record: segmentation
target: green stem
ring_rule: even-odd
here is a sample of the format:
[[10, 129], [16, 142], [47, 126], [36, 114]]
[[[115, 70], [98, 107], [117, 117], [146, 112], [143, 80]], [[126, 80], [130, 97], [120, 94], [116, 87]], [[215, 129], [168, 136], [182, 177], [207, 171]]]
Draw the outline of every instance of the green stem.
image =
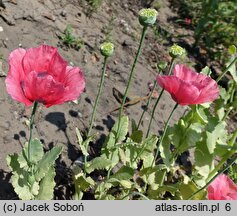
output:
[[166, 122], [164, 129], [164, 131], [160, 139], [159, 144], [158, 146], [157, 144], [157, 150], [154, 158], [153, 159], [151, 166], [152, 168], [154, 164], [158, 155], [159, 151], [159, 145], [161, 145], [166, 134], [167, 129], [169, 124], [169, 122], [174, 112], [178, 106], [178, 104], [177, 102], [170, 114]]
[[143, 111], [138, 123], [137, 127], [137, 131], [139, 128], [145, 113], [147, 110], [151, 100], [153, 92], [155, 89], [157, 85], [157, 83], [155, 79], [153, 86], [153, 87], [149, 96], [146, 106]]
[[103, 84], [104, 86], [104, 81], [106, 69], [107, 61], [108, 58], [106, 56], [104, 59], [103, 67], [103, 71], [102, 73], [100, 82], [98, 91], [95, 102], [95, 105], [94, 105], [92, 114], [89, 126], [89, 131], [88, 129], [87, 137], [89, 137], [94, 123], [97, 107], [98, 103], [102, 90]]
[[[107, 61], [108, 57], [104, 57], [103, 69], [100, 82], [98, 91], [95, 102], [93, 109], [92, 115], [90, 121], [89, 127], [87, 135], [87, 139], [91, 134], [91, 131], [93, 126], [96, 114], [96, 112], [100, 96], [101, 96], [102, 90], [104, 83], [105, 74], [106, 70]], [[86, 173], [87, 161], [87, 156], [85, 156], [84, 159], [84, 169]], [[88, 150], [89, 142], [86, 147], [87, 152]]]
[[[146, 134], [146, 138], [148, 137], [150, 132], [151, 126], [155, 112], [157, 106], [163, 94], [164, 90], [163, 88], [162, 91], [161, 91], [157, 100], [153, 108], [151, 116], [148, 127], [148, 129]], [[174, 63], [175, 58], [172, 58], [171, 63], [169, 69], [168, 75], [170, 75], [172, 71]]]
[[216, 177], [219, 177], [217, 176], [223, 173], [231, 167], [235, 162], [237, 158], [237, 156], [235, 156], [231, 161], [225, 168], [221, 170], [213, 177], [206, 183], [207, 184], [192, 194], [188, 199], [189, 200], [191, 199], [197, 194], [203, 190], [207, 187], [208, 187], [208, 185], [212, 183]]
[[135, 57], [134, 62], [131, 69], [128, 80], [128, 82], [123, 98], [119, 112], [118, 125], [118, 127], [116, 135], [116, 139], [115, 139], [117, 143], [117, 134], [119, 134], [120, 127], [121, 121], [121, 119], [123, 112], [124, 107], [128, 92], [129, 88], [130, 87], [132, 78], [134, 73], [135, 67], [137, 63], [138, 58], [140, 55], [142, 48], [142, 47], [145, 37], [147, 31], [147, 27], [143, 27], [142, 33], [138, 49]]
[[217, 79], [216, 82], [218, 83], [224, 76], [229, 70], [232, 65], [235, 64], [236, 60], [237, 62], [237, 57], [235, 57], [235, 58], [228, 66], [223, 72]]
[[31, 166], [31, 151], [32, 147], [31, 149], [32, 141], [32, 136], [34, 121], [35, 114], [37, 109], [38, 104], [39, 103], [35, 101], [33, 107], [33, 108], [30, 119], [30, 132], [28, 144], [28, 155], [27, 159], [28, 157], [29, 166]]

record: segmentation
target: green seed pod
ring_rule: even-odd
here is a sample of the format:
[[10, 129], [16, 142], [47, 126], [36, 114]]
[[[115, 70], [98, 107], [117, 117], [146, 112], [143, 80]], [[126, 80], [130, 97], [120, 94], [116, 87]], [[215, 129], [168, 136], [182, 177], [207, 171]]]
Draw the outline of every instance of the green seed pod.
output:
[[153, 25], [156, 21], [156, 20], [158, 13], [155, 9], [148, 8], [146, 9], [141, 9], [139, 12], [139, 21], [141, 25], [146, 27], [149, 26]]
[[102, 43], [100, 47], [101, 54], [106, 57], [108, 57], [112, 55], [114, 51], [114, 44], [110, 42], [104, 42], [106, 43]]
[[175, 58], [183, 56], [186, 54], [186, 50], [180, 46], [176, 44], [175, 44], [173, 45], [172, 45], [169, 51], [170, 56], [173, 58]]

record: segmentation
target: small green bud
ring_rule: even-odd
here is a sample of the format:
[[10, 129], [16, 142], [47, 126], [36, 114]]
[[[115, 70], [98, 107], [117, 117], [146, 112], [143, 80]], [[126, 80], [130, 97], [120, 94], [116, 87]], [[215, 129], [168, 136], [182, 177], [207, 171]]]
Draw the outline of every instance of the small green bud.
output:
[[186, 54], [186, 50], [180, 46], [176, 44], [172, 45], [169, 51], [170, 56], [173, 58], [180, 57]]
[[114, 51], [114, 44], [110, 42], [106, 42], [102, 44], [101, 43], [100, 50], [102, 55], [106, 57], [108, 57], [112, 55]]
[[167, 67], [168, 63], [164, 61], [160, 61], [157, 65], [158, 69], [161, 71], [162, 71]]
[[140, 24], [146, 27], [146, 26], [150, 26], [154, 24], [156, 21], [156, 20], [158, 13], [155, 9], [148, 8], [146, 9], [141, 9], [139, 12], [139, 20]]

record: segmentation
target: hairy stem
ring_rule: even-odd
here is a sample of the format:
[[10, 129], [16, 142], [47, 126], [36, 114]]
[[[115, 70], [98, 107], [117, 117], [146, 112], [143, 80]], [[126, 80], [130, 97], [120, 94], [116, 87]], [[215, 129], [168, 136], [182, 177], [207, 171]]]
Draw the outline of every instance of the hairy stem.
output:
[[[156, 108], [163, 94], [164, 90], [165, 89], [162, 89], [156, 102], [153, 108], [151, 116], [148, 127], [146, 135], [146, 139], [149, 135], [152, 123]], [[172, 58], [171, 63], [169, 69], [168, 75], [170, 75], [172, 71], [174, 63], [175, 58]]]
[[120, 127], [122, 114], [123, 114], [124, 105], [126, 100], [129, 88], [131, 84], [132, 79], [134, 74], [136, 63], [137, 65], [138, 58], [140, 55], [142, 48], [142, 47], [145, 37], [147, 31], [147, 27], [143, 27], [142, 33], [138, 49], [135, 57], [134, 62], [131, 69], [128, 80], [128, 82], [123, 98], [119, 112], [118, 125], [117, 133], [116, 134], [116, 139], [114, 140], [117, 140], [117, 134], [119, 134]]
[[153, 87], [149, 96], [146, 106], [143, 111], [138, 123], [137, 127], [137, 131], [139, 128], [145, 113], [147, 110], [151, 100], [153, 92], [155, 89], [157, 85], [157, 83], [155, 79], [153, 86]]
[[159, 145], [161, 145], [166, 134], [167, 129], [169, 125], [170, 120], [174, 112], [178, 106], [178, 104], [177, 102], [170, 114], [165, 124], [164, 131], [157, 146], [157, 148], [155, 156], [152, 162], [151, 168], [152, 166], [153, 168], [153, 164], [154, 165], [159, 152]]
[[93, 126], [96, 114], [96, 113], [98, 102], [102, 92], [102, 88], [104, 84], [104, 81], [106, 69], [107, 61], [107, 57], [104, 58], [103, 71], [101, 77], [101, 78], [98, 91], [95, 102], [93, 109], [93, 110], [90, 122], [88, 131], [87, 136], [88, 137], [89, 137]]
[[37, 109], [38, 104], [39, 103], [35, 101], [33, 107], [33, 108], [30, 119], [30, 132], [28, 144], [28, 160], [30, 167], [31, 165], [31, 153], [32, 145], [31, 147], [32, 143], [32, 136], [34, 121], [35, 114]]

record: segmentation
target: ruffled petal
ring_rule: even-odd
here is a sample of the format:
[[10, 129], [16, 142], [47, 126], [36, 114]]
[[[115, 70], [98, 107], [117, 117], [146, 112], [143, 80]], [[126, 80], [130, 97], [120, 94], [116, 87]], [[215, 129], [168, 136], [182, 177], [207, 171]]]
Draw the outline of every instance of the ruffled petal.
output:
[[27, 98], [28, 98], [32, 101], [35, 101], [43, 103], [46, 107], [50, 107], [50, 106], [62, 103], [60, 100], [63, 95], [65, 90], [64, 86], [60, 83], [54, 80], [54, 78], [50, 75], [46, 73], [38, 73], [34, 71], [32, 71], [27, 77], [27, 79], [23, 85], [23, 90]]
[[170, 93], [173, 99], [179, 104], [184, 106], [185, 105], [194, 104], [200, 93], [200, 91], [194, 86], [187, 82], [185, 82], [174, 76], [159, 76], [158, 74], [157, 79], [157, 81], [160, 86]]
[[200, 75], [193, 70], [189, 68], [185, 65], [181, 64], [176, 64], [178, 65], [175, 65], [173, 72], [174, 72], [174, 76], [175, 76], [182, 80], [187, 81], [196, 81], [198, 76]]
[[74, 67], [68, 66], [66, 70], [66, 76], [64, 79], [64, 85], [66, 89], [66, 90], [62, 99], [64, 102], [69, 101], [76, 100], [83, 91], [84, 91], [85, 87], [85, 81], [84, 76], [82, 72], [78, 67]]
[[26, 50], [19, 48], [10, 53], [9, 60], [9, 69], [8, 74], [5, 81], [7, 91], [11, 96], [14, 99], [25, 104], [26, 106], [30, 106], [32, 103], [31, 101], [26, 98], [22, 90], [21, 84], [25, 77], [22, 66], [22, 59], [23, 59], [26, 52]]
[[55, 52], [50, 62], [49, 67], [47, 72], [54, 77], [54, 79], [60, 82], [63, 82], [64, 77], [65, 77], [67, 65], [67, 61], [64, 60], [58, 52]]
[[172, 76], [167, 76], [163, 75], [165, 76], [158, 75], [157, 77], [157, 81], [159, 85], [171, 94], [173, 94], [178, 91], [180, 84], [180, 79], [176, 78], [178, 77]]
[[46, 45], [42, 45], [40, 46], [35, 48], [31, 48], [27, 49], [26, 53], [23, 59], [23, 69], [26, 75], [33, 71], [40, 72], [48, 72], [50, 68], [50, 64], [52, 60], [56, 52], [57, 54], [57, 49], [54, 47]]
[[[212, 79], [210, 77], [206, 77], [205, 79], [200, 82], [194, 83], [196, 84], [194, 85], [200, 89], [200, 94], [196, 101], [197, 104], [206, 103], [204, 102], [209, 102], [213, 101], [217, 99], [219, 95], [219, 89], [217, 83]], [[202, 87], [198, 87], [198, 86], [202, 85], [200, 86]]]

